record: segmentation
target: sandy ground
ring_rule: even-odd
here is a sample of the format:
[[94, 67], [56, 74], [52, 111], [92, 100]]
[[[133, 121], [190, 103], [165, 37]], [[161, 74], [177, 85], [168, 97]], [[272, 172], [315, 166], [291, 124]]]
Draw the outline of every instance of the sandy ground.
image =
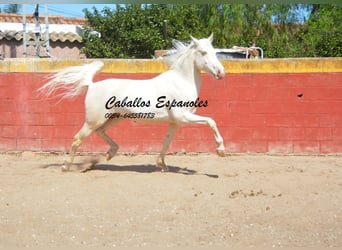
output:
[[[108, 163], [102, 157], [100, 162], [93, 170], [82, 173], [72, 172], [62, 173], [60, 167], [66, 156], [62, 155], [22, 153], [17, 155], [9, 154], [0, 154], [0, 247], [17, 246], [156, 246], [232, 246], [236, 247], [253, 246], [313, 246], [317, 247], [342, 246], [342, 156], [281, 156], [259, 155], [235, 155], [222, 158], [210, 154], [188, 155], [168, 155], [167, 159], [171, 172], [162, 173], [154, 167], [156, 155], [118, 155]], [[76, 162], [81, 162], [92, 156], [81, 155], [76, 158]]]

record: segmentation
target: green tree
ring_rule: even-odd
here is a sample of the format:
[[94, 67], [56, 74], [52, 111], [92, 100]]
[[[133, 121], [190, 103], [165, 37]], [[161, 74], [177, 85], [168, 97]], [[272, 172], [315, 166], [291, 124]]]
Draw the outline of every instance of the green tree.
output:
[[[84, 52], [88, 57], [129, 58], [151, 58], [157, 49], [170, 48], [172, 39], [184, 40], [189, 41], [189, 36], [205, 37], [214, 31], [214, 46], [218, 48], [229, 48], [235, 45], [247, 47], [256, 41], [256, 45], [264, 49], [264, 56], [271, 58], [317, 56], [341, 56], [341, 31], [342, 19], [341, 7], [336, 5], [304, 4], [209, 4], [194, 5], [152, 4], [146, 5], [135, 4], [131, 5], [117, 5], [115, 10], [106, 8], [101, 11], [95, 9], [91, 12], [87, 10], [85, 12], [88, 19], [88, 28], [84, 36], [85, 47]], [[100, 32], [102, 37], [93, 35], [93, 30]], [[303, 17], [311, 10], [309, 20]]]
[[301, 36], [304, 41], [304, 45], [306, 53], [306, 56], [315, 57], [342, 57], [342, 9], [340, 5], [331, 5], [323, 4], [321, 5], [314, 5], [312, 12], [308, 21], [307, 26], [305, 30]]
[[6, 13], [19, 13], [21, 8], [21, 5], [19, 4], [9, 4], [7, 5], [3, 8], [3, 11]]
[[209, 4], [202, 7], [202, 17], [209, 26], [209, 30], [214, 30], [216, 46], [225, 47], [232, 47], [233, 45], [244, 46], [249, 46], [254, 42], [265, 50], [265, 57], [288, 57], [295, 56], [301, 53], [300, 41], [296, 36], [297, 31], [302, 27], [298, 23], [302, 17], [296, 12], [306, 6], [277, 4], [237, 4], [231, 5], [227, 4], [219, 5], [213, 5]]
[[[171, 47], [171, 39], [188, 40], [190, 34], [195, 35], [202, 35], [205, 29], [198, 15], [198, 8], [194, 5], [148, 5], [133, 4], [123, 6], [117, 5], [115, 11], [105, 7], [100, 13], [95, 7], [92, 12], [85, 10], [85, 13], [88, 20], [88, 27], [84, 35], [84, 41], [85, 47], [83, 51], [87, 57], [128, 58], [150, 58], [154, 55], [154, 51], [159, 49]], [[94, 35], [92, 30], [95, 30], [101, 34], [101, 37]]]

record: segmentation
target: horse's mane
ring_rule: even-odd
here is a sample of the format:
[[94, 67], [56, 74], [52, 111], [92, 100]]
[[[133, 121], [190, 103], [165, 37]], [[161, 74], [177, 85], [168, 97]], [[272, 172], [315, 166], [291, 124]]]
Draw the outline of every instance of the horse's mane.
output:
[[168, 56], [167, 59], [169, 63], [171, 69], [174, 69], [178, 67], [182, 67], [183, 61], [189, 56], [190, 56], [193, 46], [193, 45], [192, 41], [190, 44], [176, 40], [173, 40], [172, 43], [173, 46], [176, 51], [176, 52]]

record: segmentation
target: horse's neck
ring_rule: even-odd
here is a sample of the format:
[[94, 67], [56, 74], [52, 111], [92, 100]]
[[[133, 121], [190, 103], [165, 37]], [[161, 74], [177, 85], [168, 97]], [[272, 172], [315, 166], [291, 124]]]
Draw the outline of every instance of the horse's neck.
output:
[[193, 55], [182, 55], [186, 57], [190, 56], [189, 57], [191, 58], [184, 58], [184, 60], [180, 63], [177, 65], [177, 69], [176, 70], [186, 79], [188, 84], [191, 85], [196, 88], [197, 95], [199, 94], [201, 86], [201, 76], [200, 72], [195, 65], [193, 58], [192, 60]]

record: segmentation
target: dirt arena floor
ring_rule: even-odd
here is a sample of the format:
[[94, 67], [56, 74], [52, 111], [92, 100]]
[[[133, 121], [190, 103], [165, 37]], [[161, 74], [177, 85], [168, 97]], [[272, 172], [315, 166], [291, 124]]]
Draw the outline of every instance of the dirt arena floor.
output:
[[[176, 246], [219, 246], [242, 247], [248, 246], [269, 247], [316, 246], [314, 247], [342, 246], [342, 156], [282, 156], [260, 155], [228, 155], [222, 159], [212, 154], [184, 155], [168, 155], [166, 159], [171, 171], [167, 173], [160, 172], [154, 165], [156, 155], [119, 155], [107, 162], [103, 159], [91, 170], [84, 173], [74, 172], [62, 173], [60, 167], [66, 156], [54, 154], [37, 154], [25, 152], [18, 154], [0, 154], [0, 247], [30, 247], [125, 246], [171, 247]], [[80, 163], [96, 156], [80, 155], [75, 160]]]

